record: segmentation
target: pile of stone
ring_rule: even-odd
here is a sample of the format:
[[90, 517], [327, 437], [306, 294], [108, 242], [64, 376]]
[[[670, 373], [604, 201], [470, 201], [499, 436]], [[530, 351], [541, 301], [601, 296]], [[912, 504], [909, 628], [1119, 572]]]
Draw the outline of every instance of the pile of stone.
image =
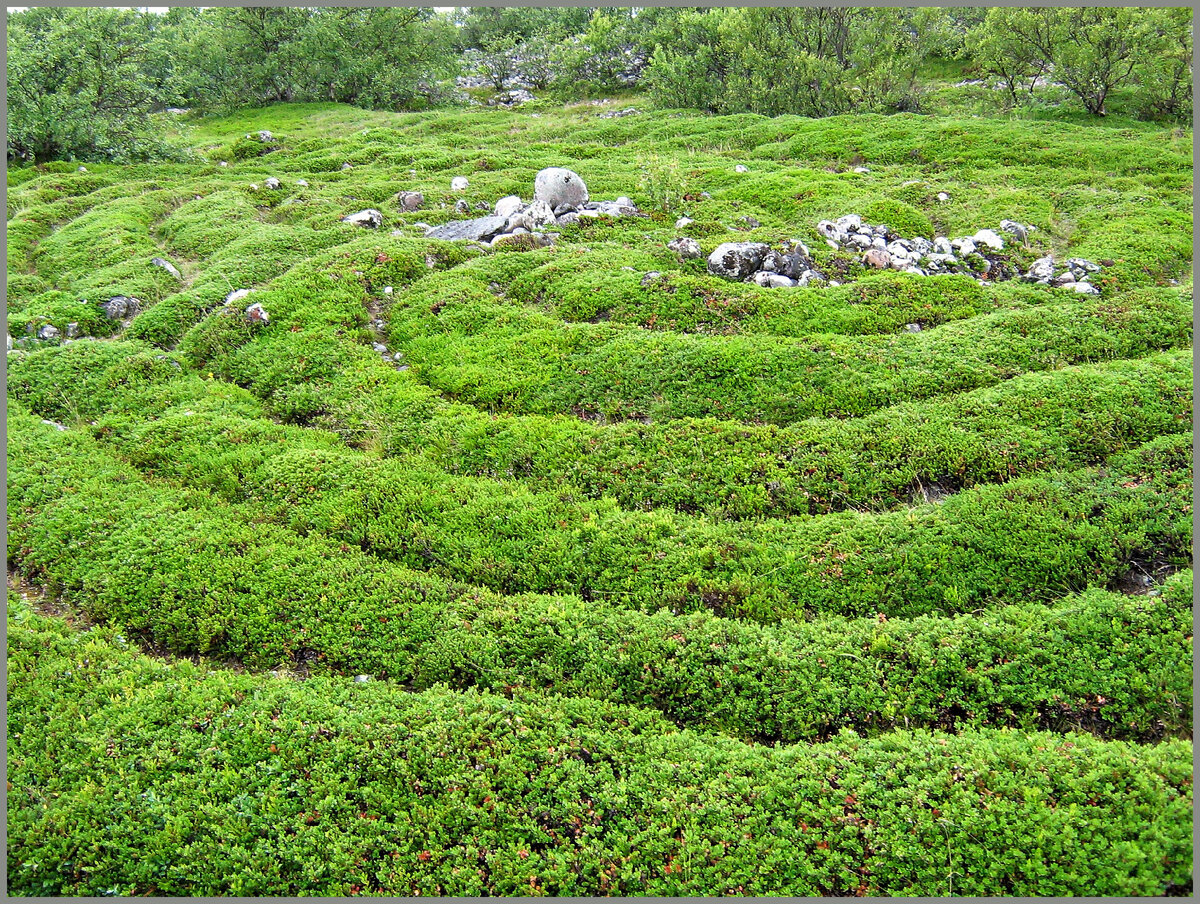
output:
[[1090, 282], [1091, 275], [1100, 272], [1101, 266], [1083, 258], [1067, 258], [1060, 273], [1052, 256], [1046, 256], [1033, 262], [1027, 273], [1022, 278], [1040, 285], [1047, 285], [1060, 288], [1069, 288], [1079, 293], [1094, 295], [1099, 294], [1099, 289]]
[[[849, 249], [862, 252], [862, 264], [873, 269], [891, 269], [923, 276], [939, 273], [963, 273], [984, 281], [1009, 278], [1015, 274], [1006, 265], [1006, 260], [991, 256], [1005, 247], [1004, 239], [995, 231], [988, 229], [978, 230], [974, 235], [951, 238], [938, 236], [931, 241], [923, 237], [904, 238], [885, 225], [865, 224], [859, 215], [851, 214], [834, 221], [821, 220], [816, 228], [833, 250]], [[1030, 228], [1005, 220], [1002, 229], [1023, 240]]]
[[[707, 265], [709, 272], [726, 278], [755, 283], [766, 288], [800, 287], [826, 281], [826, 276], [815, 268], [808, 248], [800, 240], [783, 244], [777, 251], [765, 243], [751, 242], [723, 243], [708, 256]], [[684, 249], [671, 248], [684, 254]], [[682, 240], [675, 240], [682, 246]]]
[[[876, 269], [891, 269], [923, 276], [941, 273], [958, 273], [968, 275], [983, 283], [1005, 280], [1018, 277], [1044, 285], [1073, 286], [1079, 293], [1098, 294], [1098, 290], [1087, 279], [1088, 275], [1099, 271], [1099, 265], [1077, 258], [1069, 259], [1065, 272], [1056, 276], [1052, 257], [1036, 261], [1027, 273], [1021, 274], [1010, 265], [1008, 257], [997, 254], [1005, 249], [1006, 241], [997, 230], [981, 229], [972, 235], [953, 238], [938, 236], [931, 241], [923, 237], [903, 238], [885, 225], [865, 224], [859, 215], [850, 214], [835, 221], [821, 221], [816, 228], [833, 250], [851, 249], [862, 252], [861, 261], [865, 266]], [[1037, 227], [1003, 219], [998, 228], [1014, 242], [1027, 246], [1029, 234]]]
[[493, 244], [515, 241], [508, 236], [531, 235], [537, 244], [549, 244], [551, 240], [545, 230], [566, 225], [584, 218], [607, 216], [645, 216], [628, 197], [620, 197], [612, 201], [590, 201], [587, 186], [578, 174], [568, 169], [552, 167], [540, 171], [535, 177], [533, 199], [527, 204], [517, 195], [503, 198], [496, 202], [489, 216], [458, 220], [427, 229], [428, 237], [447, 240], [465, 240]]

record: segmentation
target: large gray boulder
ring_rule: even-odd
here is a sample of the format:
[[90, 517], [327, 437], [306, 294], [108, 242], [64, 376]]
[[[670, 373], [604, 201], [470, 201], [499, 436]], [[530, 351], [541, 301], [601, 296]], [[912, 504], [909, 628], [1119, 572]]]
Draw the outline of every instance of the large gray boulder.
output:
[[447, 240], [460, 240], [483, 241], [488, 240], [504, 231], [508, 221], [505, 217], [490, 216], [472, 219], [453, 221], [432, 229], [426, 234], [431, 238]]
[[721, 244], [709, 255], [707, 265], [710, 272], [730, 279], [743, 280], [749, 278], [758, 270], [763, 259], [771, 249], [766, 243], [737, 242]]
[[534, 185], [534, 201], [542, 201], [549, 205], [551, 210], [564, 205], [576, 208], [582, 207], [589, 199], [588, 191], [585, 183], [577, 173], [568, 169], [556, 167], [551, 167], [542, 170], [536, 175]]

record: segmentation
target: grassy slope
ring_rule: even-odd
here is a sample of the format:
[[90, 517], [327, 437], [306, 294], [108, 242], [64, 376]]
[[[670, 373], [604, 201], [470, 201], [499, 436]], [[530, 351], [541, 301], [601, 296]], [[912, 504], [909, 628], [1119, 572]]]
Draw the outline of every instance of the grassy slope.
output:
[[[1185, 765], [1190, 734], [1190, 571], [1149, 597], [1117, 594], [1141, 571], [1157, 578], [1190, 562], [1190, 136], [1124, 121], [1082, 125], [920, 117], [705, 118], [672, 110], [604, 121], [593, 106], [520, 110], [394, 115], [330, 106], [287, 106], [195, 123], [192, 138], [209, 162], [163, 167], [51, 167], [9, 172], [9, 321], [14, 336], [48, 322], [122, 340], [45, 346], [9, 357], [9, 561], [79, 609], [167, 652], [202, 653], [317, 675], [301, 685], [221, 672], [170, 700], [204, 672], [156, 664], [15, 610], [10, 687], [10, 889], [30, 893], [501, 893], [946, 893], [945, 839], [953, 838], [955, 893], [1157, 893], [1185, 882], [1190, 862], [1162, 820], [1191, 801]], [[723, 241], [802, 239], [834, 267], [814, 224], [850, 211], [957, 236], [1010, 218], [1038, 226], [1029, 248], [1010, 249], [1018, 266], [1048, 252], [1106, 260], [1100, 300], [1018, 284], [849, 272], [842, 288], [769, 290], [727, 283], [664, 250], [681, 213], [706, 251]], [[629, 194], [650, 217], [567, 227], [554, 249], [493, 253], [426, 239], [414, 223], [453, 219], [452, 175], [469, 176], [471, 203], [530, 192], [534, 172], [551, 163], [579, 170], [597, 199]], [[347, 765], [399, 741], [386, 725], [403, 725], [411, 764], [360, 779]], [[253, 288], [272, 322], [255, 330], [220, 307], [232, 288]], [[105, 320], [95, 301], [135, 294], [144, 309], [127, 327]], [[445, 772], [438, 756], [482, 747], [486, 776]], [[82, 840], [113, 818], [138, 858]], [[384, 211], [384, 230], [364, 234], [339, 218], [369, 205]], [[675, 804], [663, 797], [674, 761], [698, 764]], [[999, 816], [952, 790], [962, 767]], [[424, 191], [426, 208], [406, 215], [391, 200], [398, 190]], [[880, 828], [920, 813], [916, 835], [881, 839]], [[997, 788], [996, 762], [1021, 775], [1017, 797]], [[534, 807], [542, 788], [564, 781], [566, 761], [574, 790]], [[339, 722], [327, 749], [300, 740], [324, 722]], [[224, 850], [210, 843], [215, 824], [245, 826]], [[280, 138], [273, 154], [240, 136], [263, 127]], [[832, 812], [825, 761], [846, 763]], [[1113, 764], [1111, 788], [1071, 750]], [[102, 701], [135, 685], [142, 689], [120, 714]], [[582, 746], [609, 766], [546, 754]], [[370, 349], [382, 338], [408, 367], [402, 371]], [[187, 872], [171, 850], [223, 866]], [[182, 283], [147, 262], [157, 254], [177, 264]], [[82, 728], [61, 728], [70, 711], [94, 711]], [[198, 743], [199, 772], [175, 768]], [[824, 742], [771, 750], [752, 741]], [[358, 671], [388, 680], [350, 687]], [[966, 808], [949, 829], [936, 814]], [[282, 190], [250, 190], [274, 174]]]

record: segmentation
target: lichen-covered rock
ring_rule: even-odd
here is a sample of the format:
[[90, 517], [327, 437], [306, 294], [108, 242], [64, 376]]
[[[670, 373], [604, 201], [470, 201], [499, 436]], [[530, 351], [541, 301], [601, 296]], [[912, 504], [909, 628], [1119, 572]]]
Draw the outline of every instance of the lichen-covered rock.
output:
[[582, 178], [572, 170], [558, 167], [549, 167], [538, 172], [534, 181], [534, 202], [541, 201], [549, 205], [551, 211], [561, 205], [568, 205], [579, 210], [589, 199], [587, 187]]
[[122, 295], [112, 297], [102, 306], [106, 316], [111, 320], [120, 320], [137, 315], [139, 308], [139, 301], [135, 298]]
[[265, 187], [270, 190], [278, 190], [282, 187], [280, 181], [274, 177], [268, 177], [264, 183]]
[[247, 321], [253, 324], [268, 324], [270, 319], [268, 312], [264, 309], [261, 303], [255, 303], [245, 308], [245, 313]]
[[1055, 267], [1053, 256], [1046, 256], [1033, 262], [1024, 278], [1038, 282], [1049, 282], [1054, 276]]
[[59, 330], [54, 326], [50, 324], [46, 324], [39, 328], [36, 335], [39, 340], [50, 340], [59, 338], [61, 334]]
[[744, 280], [760, 269], [760, 265], [764, 257], [771, 249], [764, 243], [738, 242], [720, 244], [708, 257], [707, 265], [710, 272], [731, 279]]
[[702, 250], [699, 242], [695, 239], [688, 237], [682, 237], [669, 242], [666, 247], [675, 252], [685, 259], [696, 259], [702, 256]]
[[465, 177], [460, 176], [452, 178], [450, 185], [452, 191], [460, 192], [466, 190], [469, 186], [469, 180]]

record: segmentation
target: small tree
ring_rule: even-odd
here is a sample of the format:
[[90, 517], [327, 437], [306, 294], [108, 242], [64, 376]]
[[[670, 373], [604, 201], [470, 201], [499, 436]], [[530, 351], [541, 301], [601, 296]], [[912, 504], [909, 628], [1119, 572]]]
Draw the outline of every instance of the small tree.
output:
[[1134, 73], [1138, 86], [1138, 114], [1146, 118], [1190, 119], [1193, 111], [1192, 80], [1192, 12], [1186, 8], [1150, 9], [1145, 11], [1148, 21], [1147, 40], [1153, 43], [1153, 52], [1142, 54]]
[[511, 34], [503, 34], [488, 39], [479, 57], [479, 66], [482, 73], [492, 84], [497, 91], [503, 91], [516, 72], [516, 58], [517, 38]]

